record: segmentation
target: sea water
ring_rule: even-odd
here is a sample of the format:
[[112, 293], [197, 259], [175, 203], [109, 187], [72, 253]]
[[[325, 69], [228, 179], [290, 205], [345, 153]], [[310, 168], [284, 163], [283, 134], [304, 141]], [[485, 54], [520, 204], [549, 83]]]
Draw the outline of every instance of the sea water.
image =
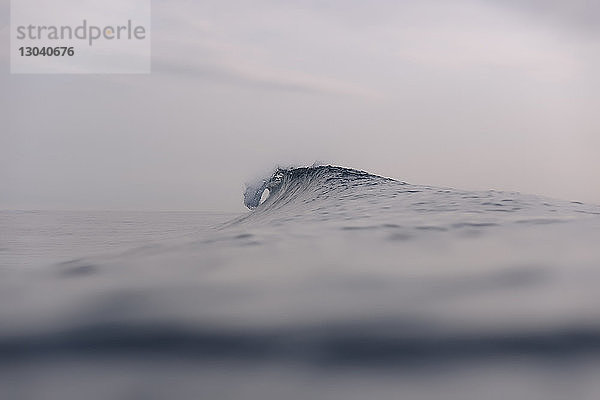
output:
[[253, 210], [245, 214], [106, 212], [0, 212], [0, 397], [10, 399], [454, 399], [600, 399], [600, 207], [524, 194], [493, 191], [477, 192], [410, 184], [341, 167], [321, 166], [278, 170], [273, 175], [248, 187], [243, 200]]

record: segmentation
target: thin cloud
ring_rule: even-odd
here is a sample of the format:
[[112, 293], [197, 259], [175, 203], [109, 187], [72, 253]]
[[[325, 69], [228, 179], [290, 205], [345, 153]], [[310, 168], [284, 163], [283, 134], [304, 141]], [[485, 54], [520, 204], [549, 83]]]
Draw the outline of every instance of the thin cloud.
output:
[[278, 70], [265, 66], [256, 69], [223, 65], [197, 64], [171, 62], [166, 59], [153, 59], [153, 73], [164, 74], [178, 78], [185, 76], [213, 82], [269, 90], [295, 92], [364, 96], [373, 97], [378, 95], [375, 91], [337, 80], [290, 71]]
[[566, 27], [595, 34], [600, 33], [600, 2], [596, 1], [582, 0], [572, 0], [568, 1], [560, 0], [483, 0], [486, 2], [491, 2], [504, 7], [508, 7], [526, 13], [535, 18], [551, 22], [560, 24]]

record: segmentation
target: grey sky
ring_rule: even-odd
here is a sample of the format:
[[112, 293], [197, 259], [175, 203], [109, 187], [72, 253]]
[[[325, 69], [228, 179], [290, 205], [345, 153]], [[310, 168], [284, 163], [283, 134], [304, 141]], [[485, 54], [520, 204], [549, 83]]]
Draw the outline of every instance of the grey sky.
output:
[[438, 1], [361, 1], [355, 0], [297, 1], [153, 1], [153, 74], [146, 76], [108, 75], [9, 75], [7, 0], [0, 0], [1, 30], [0, 115], [4, 123], [0, 138], [0, 208], [54, 208], [242, 210], [242, 184], [280, 164], [310, 164], [317, 161], [353, 167], [416, 183], [475, 189], [505, 189], [600, 203], [600, 186], [598, 182], [600, 138], [600, 30], [599, 3], [582, 1], [492, 0]]

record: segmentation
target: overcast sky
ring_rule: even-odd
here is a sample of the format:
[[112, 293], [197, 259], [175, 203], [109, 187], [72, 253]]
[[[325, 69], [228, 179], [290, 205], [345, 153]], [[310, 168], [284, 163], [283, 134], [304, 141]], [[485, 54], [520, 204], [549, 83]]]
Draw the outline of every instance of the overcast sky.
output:
[[190, 1], [176, 0], [152, 1], [152, 75], [9, 75], [9, 1], [0, 0], [0, 89], [0, 208], [83, 209], [242, 210], [243, 183], [269, 171], [277, 165], [311, 164], [316, 161], [352, 167], [414, 183], [473, 189], [499, 189], [547, 195], [564, 199], [600, 203], [600, 1], [505, 0], [432, 0]]

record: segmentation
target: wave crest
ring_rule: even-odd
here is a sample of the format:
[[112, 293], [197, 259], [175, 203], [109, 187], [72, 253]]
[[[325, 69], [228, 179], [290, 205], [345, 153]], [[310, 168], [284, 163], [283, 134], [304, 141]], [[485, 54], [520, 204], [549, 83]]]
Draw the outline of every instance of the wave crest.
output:
[[284, 200], [290, 201], [304, 194], [311, 193], [313, 200], [333, 191], [338, 191], [366, 184], [375, 184], [385, 181], [395, 181], [390, 179], [353, 169], [329, 165], [324, 166], [318, 166], [291, 168], [278, 168], [269, 179], [264, 179], [255, 184], [247, 185], [244, 194], [244, 203], [249, 209], [253, 210], [259, 207], [265, 190], [269, 190], [269, 198], [264, 207], [278, 205]]

